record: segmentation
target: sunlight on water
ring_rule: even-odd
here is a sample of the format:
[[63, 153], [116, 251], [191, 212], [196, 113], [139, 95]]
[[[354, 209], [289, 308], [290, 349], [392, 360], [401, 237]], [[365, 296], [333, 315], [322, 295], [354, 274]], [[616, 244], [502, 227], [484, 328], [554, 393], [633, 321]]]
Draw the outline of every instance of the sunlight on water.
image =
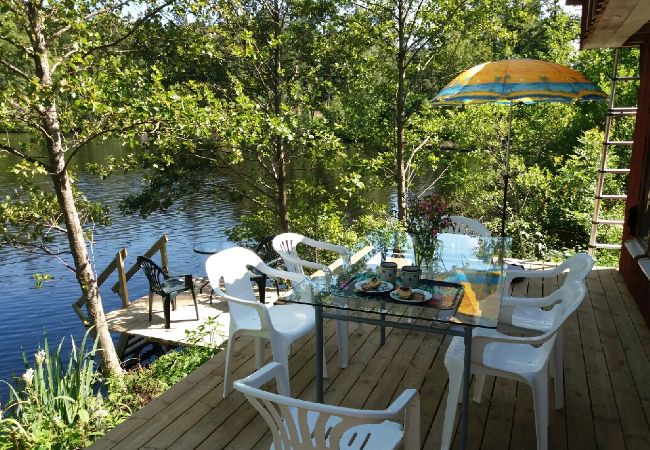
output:
[[[206, 256], [193, 253], [193, 243], [206, 239], [225, 240], [225, 230], [235, 224], [242, 207], [223, 199], [217, 201], [197, 186], [197, 194], [185, 200], [168, 212], [155, 214], [145, 219], [135, 216], [123, 216], [116, 207], [124, 194], [138, 191], [142, 181], [141, 173], [119, 174], [102, 182], [86, 173], [80, 173], [77, 183], [90, 199], [99, 200], [112, 206], [112, 224], [107, 227], [96, 227], [94, 231], [95, 243], [91, 250], [95, 270], [98, 274], [108, 265], [121, 247], [128, 248], [127, 268], [134, 264], [137, 255], [142, 254], [165, 233], [169, 237], [168, 252], [171, 272], [190, 272], [202, 276]], [[21, 355], [23, 348], [30, 360], [46, 334], [52, 346], [64, 337], [69, 345], [69, 335], [81, 340], [85, 330], [70, 305], [80, 297], [80, 291], [73, 274], [54, 258], [26, 254], [10, 248], [0, 248], [0, 341], [3, 345], [3, 351], [0, 355], [0, 379], [7, 379], [24, 371]], [[115, 272], [101, 288], [104, 307], [107, 312], [120, 307], [120, 298], [109, 289], [116, 280]], [[137, 298], [146, 294], [148, 284], [143, 274], [137, 273], [128, 283], [130, 298]], [[7, 161], [0, 159], [0, 193], [10, 195], [15, 180], [7, 171]], [[96, 161], [109, 153], [120, 153], [119, 143], [110, 141], [100, 147], [93, 147], [92, 157], [83, 157], [87, 161]], [[37, 272], [51, 274], [55, 279], [43, 283], [43, 288], [37, 288], [33, 276]], [[6, 401], [6, 387], [0, 390], [1, 399]]]

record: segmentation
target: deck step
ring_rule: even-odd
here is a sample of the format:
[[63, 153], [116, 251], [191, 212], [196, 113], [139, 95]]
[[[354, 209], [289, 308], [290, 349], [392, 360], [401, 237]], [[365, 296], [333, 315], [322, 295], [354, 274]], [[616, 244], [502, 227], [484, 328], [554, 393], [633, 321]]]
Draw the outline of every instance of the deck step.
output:
[[615, 225], [623, 225], [625, 221], [621, 220], [605, 219], [604, 219], [600, 219], [592, 223], [600, 224]]
[[602, 173], [621, 174], [627, 174], [631, 171], [630, 170], [629, 168], [606, 168], [601, 171]]
[[597, 198], [605, 200], [624, 200], [628, 197], [625, 195], [601, 195], [597, 197]]
[[593, 248], [606, 249], [617, 249], [615, 250], [621, 249], [621, 244], [611, 244], [601, 243], [597, 243], [589, 246]]

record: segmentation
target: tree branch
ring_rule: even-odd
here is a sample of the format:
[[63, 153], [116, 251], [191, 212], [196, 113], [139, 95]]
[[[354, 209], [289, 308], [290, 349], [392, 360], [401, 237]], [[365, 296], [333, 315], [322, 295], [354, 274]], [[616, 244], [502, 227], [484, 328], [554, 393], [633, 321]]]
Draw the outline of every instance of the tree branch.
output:
[[421, 143], [412, 151], [410, 156], [409, 157], [407, 162], [407, 166], [410, 166], [416, 154], [429, 142], [430, 138], [430, 136], [428, 136], [424, 139], [423, 139]]
[[433, 181], [423, 190], [422, 191], [419, 195], [420, 196], [424, 195], [428, 190], [432, 189], [435, 185], [449, 169], [449, 165], [447, 165]]
[[3, 152], [11, 154], [31, 163], [37, 164], [42, 167], [49, 171], [49, 169], [45, 163], [37, 158], [26, 154], [6, 144], [0, 143], [0, 152]]
[[[93, 18], [101, 14], [106, 13], [110, 11], [115, 11], [120, 9], [129, 3], [129, 0], [125, 0], [125, 1], [109, 7], [99, 9], [90, 13], [83, 17], [82, 21], [88, 21]], [[53, 33], [51, 37], [59, 37], [70, 29], [73, 25], [66, 25]]]
[[16, 75], [17, 75], [28, 81], [32, 80], [31, 79], [29, 75], [7, 61], [3, 58], [0, 58], [0, 65], [2, 65], [6, 67]]
[[124, 34], [113, 41], [92, 47], [85, 52], [84, 57], [92, 53], [109, 48], [117, 45], [125, 40], [133, 34], [147, 21], [155, 16], [166, 7], [174, 3], [177, 0], [167, 0], [162, 4], [155, 8], [154, 8], [134, 22], [131, 28]]
[[30, 55], [33, 55], [33, 50], [25, 45], [21, 44], [14, 40], [6, 36], [2, 35], [0, 35], [0, 40], [5, 41], [5, 42]]
[[118, 131], [125, 131], [133, 129], [139, 126], [154, 123], [158, 123], [158, 121], [146, 121], [140, 122], [133, 123], [125, 127], [115, 127], [103, 129], [96, 132], [88, 136], [84, 139], [75, 143], [72, 147], [66, 162], [65, 163], [64, 169], [67, 170], [68, 166], [77, 153], [85, 146], [94, 140], [104, 135], [114, 133]]

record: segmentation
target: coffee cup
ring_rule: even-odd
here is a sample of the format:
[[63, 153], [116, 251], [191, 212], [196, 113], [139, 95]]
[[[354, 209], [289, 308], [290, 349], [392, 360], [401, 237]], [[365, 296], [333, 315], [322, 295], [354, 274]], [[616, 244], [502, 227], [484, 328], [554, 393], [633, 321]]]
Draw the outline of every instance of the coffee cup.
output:
[[385, 261], [380, 264], [379, 271], [379, 276], [381, 280], [394, 284], [397, 276], [397, 263]]
[[420, 267], [412, 265], [410, 266], [402, 266], [402, 274], [401, 278], [402, 282], [402, 286], [411, 288], [413, 289], [418, 287], [420, 278], [422, 271]]

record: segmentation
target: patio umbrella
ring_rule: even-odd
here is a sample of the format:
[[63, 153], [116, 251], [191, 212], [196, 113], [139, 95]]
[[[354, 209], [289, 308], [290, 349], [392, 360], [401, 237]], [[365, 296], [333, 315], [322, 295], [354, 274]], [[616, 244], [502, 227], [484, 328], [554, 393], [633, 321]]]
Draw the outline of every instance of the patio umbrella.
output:
[[566, 103], [578, 101], [601, 100], [606, 97], [604, 92], [580, 73], [570, 68], [552, 62], [530, 59], [509, 59], [480, 64], [461, 73], [438, 93], [433, 99], [433, 103], [439, 105], [455, 105], [492, 103], [509, 105], [508, 134], [506, 146], [503, 202], [501, 236], [505, 235], [506, 206], [509, 175], [509, 162], [511, 142], [512, 114], [512, 105], [518, 103], [526, 104], [542, 102], [561, 102]]

